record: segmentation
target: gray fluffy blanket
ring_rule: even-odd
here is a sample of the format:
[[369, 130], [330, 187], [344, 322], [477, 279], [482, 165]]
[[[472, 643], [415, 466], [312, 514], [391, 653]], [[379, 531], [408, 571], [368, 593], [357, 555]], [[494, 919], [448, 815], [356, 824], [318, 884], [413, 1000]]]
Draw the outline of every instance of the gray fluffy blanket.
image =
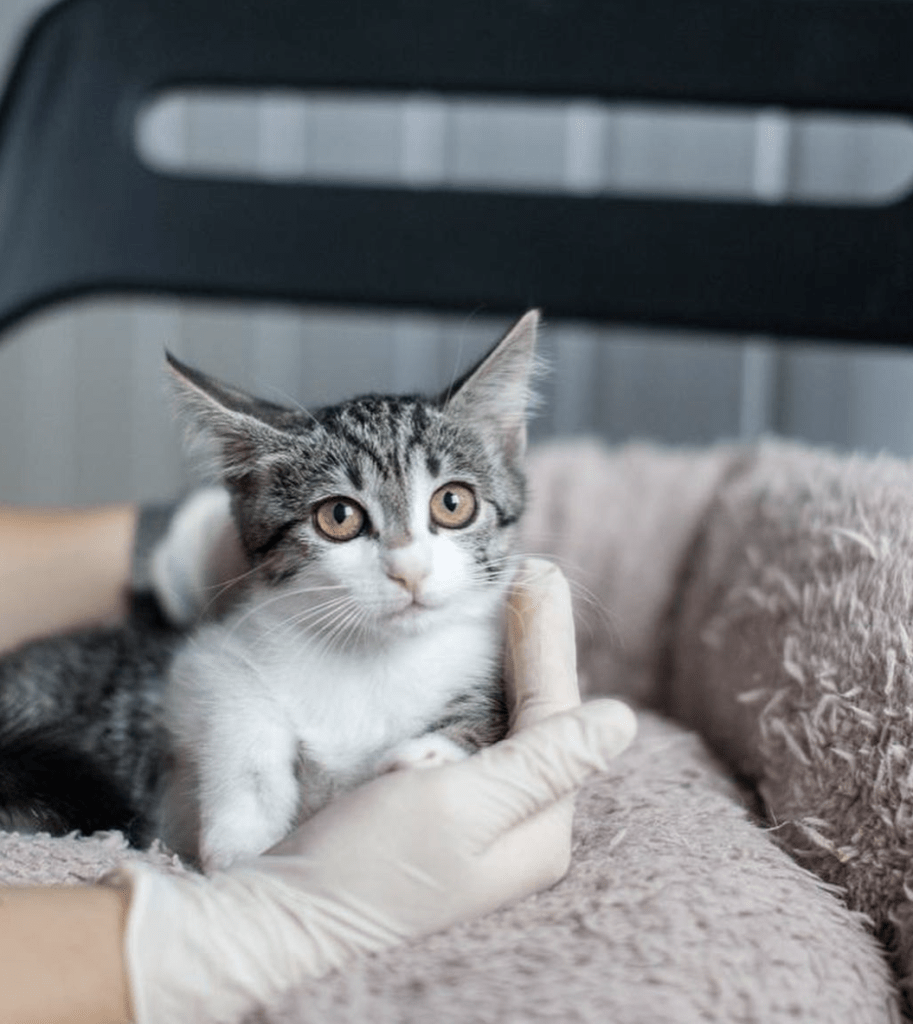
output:
[[[791, 1021], [870, 1024], [901, 1019], [896, 977], [907, 975], [908, 844], [913, 838], [913, 811], [906, 801], [913, 776], [913, 644], [913, 468], [901, 462], [847, 460], [787, 445], [679, 453], [641, 446], [614, 450], [578, 443], [542, 449], [532, 457], [533, 503], [527, 526], [527, 548], [555, 558], [576, 584], [581, 675], [588, 693], [617, 693], [641, 705], [639, 737], [608, 774], [579, 794], [572, 868], [559, 886], [497, 913], [410, 946], [354, 962], [347, 970], [298, 990], [263, 1015], [268, 1022], [583, 1021], [618, 1024]], [[0, 835], [0, 881], [91, 880], [132, 853], [118, 835], [57, 839]], [[169, 863], [155, 848], [143, 856]], [[894, 976], [885, 944], [893, 944]]]

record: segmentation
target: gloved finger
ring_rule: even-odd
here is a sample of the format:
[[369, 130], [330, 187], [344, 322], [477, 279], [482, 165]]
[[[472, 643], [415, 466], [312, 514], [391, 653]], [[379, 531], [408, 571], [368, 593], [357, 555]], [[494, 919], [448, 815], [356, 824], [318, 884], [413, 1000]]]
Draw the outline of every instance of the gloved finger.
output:
[[573, 796], [567, 796], [517, 825], [502, 835], [481, 854], [477, 860], [487, 878], [508, 878], [524, 892], [540, 891], [557, 883], [566, 873], [570, 865], [572, 848], [572, 828], [575, 804]]
[[609, 762], [628, 746], [636, 733], [636, 719], [630, 708], [618, 701], [602, 699], [533, 724], [498, 744], [484, 749], [458, 766], [460, 793], [473, 793], [473, 828], [468, 839], [477, 852], [483, 851], [517, 826], [570, 795], [591, 776], [607, 769]]
[[556, 713], [579, 705], [580, 699], [576, 671], [575, 635], [569, 586], [561, 571], [553, 564], [541, 559], [526, 559], [521, 567], [508, 601], [506, 629], [505, 687], [510, 713], [510, 733], [514, 732]]

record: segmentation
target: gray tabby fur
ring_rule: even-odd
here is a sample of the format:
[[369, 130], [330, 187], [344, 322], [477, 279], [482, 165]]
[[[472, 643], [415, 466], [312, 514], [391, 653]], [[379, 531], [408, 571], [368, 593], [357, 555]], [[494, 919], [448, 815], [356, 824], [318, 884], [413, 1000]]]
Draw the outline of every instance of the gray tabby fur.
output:
[[121, 628], [94, 629], [28, 644], [0, 660], [0, 827], [8, 830], [92, 833], [104, 829], [121, 829], [135, 845], [146, 846], [155, 834], [149, 813], [162, 784], [168, 745], [161, 714], [168, 665], [183, 635], [164, 621], [148, 600], [137, 600], [128, 625]]
[[[369, 395], [308, 413], [265, 403], [170, 360], [181, 410], [191, 435], [214, 451], [224, 490], [212, 491], [196, 533], [206, 547], [212, 515], [231, 515], [248, 570], [233, 609], [225, 617], [196, 626], [186, 641], [160, 623], [34, 645], [0, 664], [0, 805], [12, 801], [3, 784], [11, 763], [5, 752], [25, 737], [35, 750], [84, 757], [87, 777], [109, 779], [126, 805], [140, 842], [157, 833], [182, 854], [211, 868], [262, 851], [342, 789], [392, 767], [427, 766], [458, 758], [504, 735], [506, 716], [499, 676], [504, 598], [516, 570], [515, 535], [525, 498], [522, 463], [538, 315], [530, 312], [472, 371], [439, 398]], [[321, 534], [314, 510], [329, 499], [357, 503], [367, 514], [362, 532], [343, 543]], [[429, 501], [452, 482], [472, 489], [478, 506], [473, 519], [455, 529], [429, 519]], [[167, 609], [181, 600], [159, 574], [160, 596]], [[185, 562], [207, 552], [179, 552]], [[84, 827], [60, 813], [67, 827]]]

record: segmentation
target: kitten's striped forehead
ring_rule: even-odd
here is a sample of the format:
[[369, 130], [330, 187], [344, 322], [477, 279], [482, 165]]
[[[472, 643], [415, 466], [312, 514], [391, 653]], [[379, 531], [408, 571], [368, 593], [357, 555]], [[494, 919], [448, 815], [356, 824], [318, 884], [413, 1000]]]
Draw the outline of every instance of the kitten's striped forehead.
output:
[[405, 481], [408, 469], [418, 457], [433, 461], [440, 458], [438, 451], [446, 433], [441, 412], [420, 398], [371, 395], [319, 411], [318, 418], [329, 439], [328, 453], [337, 458], [354, 487], [364, 487], [367, 478], [377, 481], [394, 481], [402, 485]]

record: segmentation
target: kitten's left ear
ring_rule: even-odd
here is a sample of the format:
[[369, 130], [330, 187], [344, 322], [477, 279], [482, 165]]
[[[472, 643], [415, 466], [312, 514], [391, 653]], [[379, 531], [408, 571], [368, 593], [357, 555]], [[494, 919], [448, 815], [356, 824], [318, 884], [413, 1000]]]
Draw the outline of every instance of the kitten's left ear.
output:
[[532, 382], [535, 371], [535, 348], [540, 317], [539, 311], [534, 309], [527, 312], [481, 362], [464, 376], [444, 399], [444, 405], [448, 413], [465, 420], [477, 429], [494, 428], [509, 457], [518, 458], [523, 455], [526, 445], [526, 418], [534, 397]]

